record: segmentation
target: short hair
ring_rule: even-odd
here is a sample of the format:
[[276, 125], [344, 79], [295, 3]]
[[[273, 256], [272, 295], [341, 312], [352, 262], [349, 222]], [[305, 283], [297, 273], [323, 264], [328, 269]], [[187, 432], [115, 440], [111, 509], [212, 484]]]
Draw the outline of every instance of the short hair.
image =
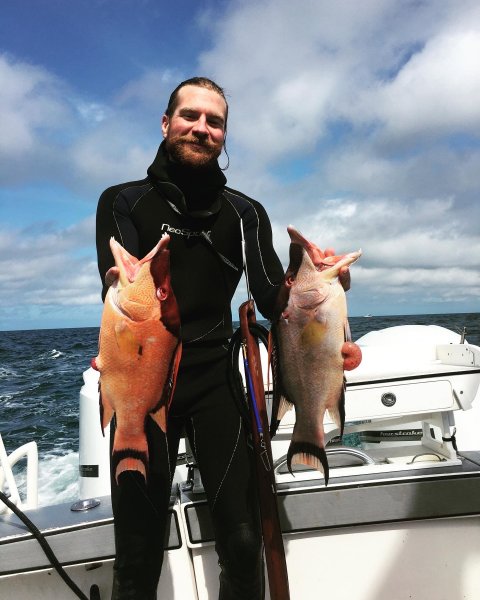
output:
[[226, 133], [227, 118], [228, 116], [228, 103], [223, 88], [222, 88], [209, 78], [203, 77], [193, 77], [182, 82], [174, 89], [170, 96], [165, 113], [169, 117], [171, 117], [176, 109], [178, 93], [184, 86], [193, 86], [205, 88], [215, 92], [221, 96], [224, 100], [226, 105], [225, 124], [224, 128]]

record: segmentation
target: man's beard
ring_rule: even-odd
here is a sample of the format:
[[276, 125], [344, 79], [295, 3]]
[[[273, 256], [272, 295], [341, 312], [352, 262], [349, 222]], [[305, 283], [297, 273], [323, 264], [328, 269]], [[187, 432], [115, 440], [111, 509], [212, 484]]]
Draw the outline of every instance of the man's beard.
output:
[[172, 161], [182, 165], [194, 168], [204, 168], [216, 164], [216, 161], [221, 152], [221, 148], [207, 141], [198, 140], [197, 138], [186, 139], [182, 136], [171, 137], [166, 139], [166, 149]]

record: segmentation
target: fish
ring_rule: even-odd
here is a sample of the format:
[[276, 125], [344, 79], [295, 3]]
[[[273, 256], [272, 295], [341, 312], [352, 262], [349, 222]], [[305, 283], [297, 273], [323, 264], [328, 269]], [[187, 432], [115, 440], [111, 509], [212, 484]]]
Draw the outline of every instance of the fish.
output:
[[295, 424], [287, 456], [287, 465], [291, 474], [293, 464], [305, 464], [317, 469], [323, 474], [326, 486], [329, 478], [329, 468], [325, 448], [324, 417], [326, 410], [343, 435], [345, 419], [345, 380], [344, 371], [356, 368], [361, 363], [361, 350], [351, 339], [347, 315], [347, 306], [345, 292], [338, 278], [341, 269], [354, 263], [361, 255], [361, 250], [338, 256], [328, 256], [290, 225], [287, 229], [290, 236], [290, 261], [285, 276], [284, 286], [279, 294], [279, 302], [271, 326], [271, 364], [273, 376], [273, 396], [271, 429], [270, 434], [274, 435], [283, 416], [291, 407], [295, 406]]
[[147, 479], [149, 455], [145, 429], [147, 418], [152, 418], [162, 431], [166, 432], [168, 411], [174, 393], [177, 374], [182, 352], [180, 315], [170, 278], [170, 252], [168, 248], [169, 236], [165, 233], [157, 244], [141, 261], [130, 254], [112, 237], [109, 244], [116, 264], [106, 273], [105, 280], [110, 284], [105, 300], [100, 329], [98, 355], [91, 361], [92, 367], [100, 372], [99, 382], [100, 423], [103, 432], [115, 413], [116, 426], [111, 459], [112, 469], [117, 480], [123, 471], [138, 471]]

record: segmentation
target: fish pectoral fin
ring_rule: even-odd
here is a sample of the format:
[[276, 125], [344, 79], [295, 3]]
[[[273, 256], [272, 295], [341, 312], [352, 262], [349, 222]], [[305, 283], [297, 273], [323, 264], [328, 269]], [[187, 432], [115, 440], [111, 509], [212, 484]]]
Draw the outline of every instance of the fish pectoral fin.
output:
[[137, 355], [141, 354], [141, 344], [125, 319], [121, 319], [115, 326], [115, 339], [120, 352], [130, 355]]
[[308, 310], [309, 309], [313, 309], [324, 301], [328, 295], [328, 289], [325, 293], [317, 289], [311, 289], [298, 294], [295, 299], [295, 305], [299, 308]]

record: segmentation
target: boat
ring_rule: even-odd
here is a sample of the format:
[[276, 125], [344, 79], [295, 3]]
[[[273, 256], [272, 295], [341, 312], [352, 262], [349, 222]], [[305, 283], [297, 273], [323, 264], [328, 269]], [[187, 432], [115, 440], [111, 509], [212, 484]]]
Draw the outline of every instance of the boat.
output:
[[[292, 600], [312, 600], [325, 596], [342, 600], [477, 599], [480, 577], [480, 348], [446, 328], [429, 325], [404, 325], [370, 332], [358, 340], [364, 358], [359, 368], [347, 373], [345, 441], [340, 442], [336, 424], [325, 419], [330, 478], [327, 488], [319, 472], [301, 466], [291, 475], [286, 467], [286, 456], [295, 416], [287, 412], [272, 443], [280, 518], [284, 540]], [[98, 373], [88, 368], [80, 395], [80, 498], [74, 503], [36, 507], [36, 449], [34, 440], [8, 456], [0, 442], [0, 490], [8, 485], [11, 503], [19, 507], [41, 534], [37, 537], [17, 515], [6, 509], [0, 516], [0, 598], [52, 600], [78, 598], [54, 568], [38, 538], [46, 540], [60, 566], [87, 599], [110, 599], [114, 551], [112, 514], [109, 496], [108, 444], [98, 425]], [[218, 566], [209, 511], [190, 449], [185, 444], [177, 466], [169, 510], [170, 519], [165, 560], [157, 597], [175, 600], [211, 600], [218, 597]], [[20, 495], [12, 470], [15, 463], [28, 457], [26, 494]]]

